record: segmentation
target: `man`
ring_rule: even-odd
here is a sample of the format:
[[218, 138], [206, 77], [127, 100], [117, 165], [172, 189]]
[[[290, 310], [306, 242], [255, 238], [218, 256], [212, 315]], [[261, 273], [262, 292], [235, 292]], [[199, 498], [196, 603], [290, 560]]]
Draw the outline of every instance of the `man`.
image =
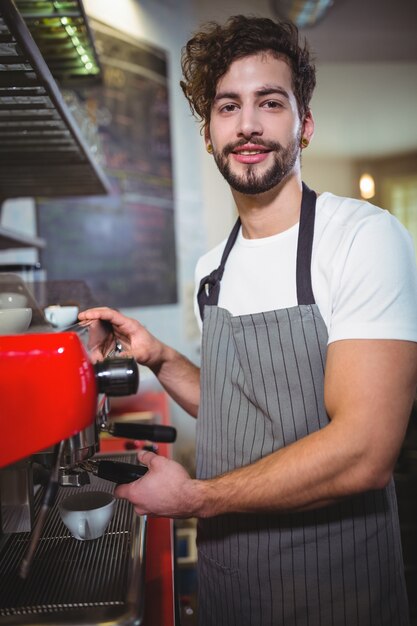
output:
[[115, 338], [141, 363], [149, 366], [173, 398], [192, 415], [197, 416], [197, 479], [193, 481], [179, 464], [147, 452], [139, 453], [139, 460], [150, 468], [144, 479], [116, 488], [116, 495], [130, 499], [139, 514], [198, 518], [199, 578], [199, 620], [205, 625], [400, 626], [408, 623], [400, 539], [392, 473], [406, 429], [417, 381], [417, 277], [409, 235], [390, 214], [362, 201], [316, 194], [301, 183], [300, 156], [313, 136], [314, 124], [309, 105], [316, 78], [307, 48], [300, 45], [295, 26], [236, 15], [223, 26], [212, 23], [189, 41], [183, 55], [184, 90], [194, 112], [202, 119], [206, 145], [231, 188], [240, 218], [229, 239], [200, 259], [197, 269], [199, 311], [203, 319], [201, 380], [199, 369], [176, 351], [154, 338], [140, 323], [107, 308], [80, 313], [80, 320], [109, 320], [114, 333], [100, 338], [97, 324], [92, 326], [93, 358], [102, 358]]

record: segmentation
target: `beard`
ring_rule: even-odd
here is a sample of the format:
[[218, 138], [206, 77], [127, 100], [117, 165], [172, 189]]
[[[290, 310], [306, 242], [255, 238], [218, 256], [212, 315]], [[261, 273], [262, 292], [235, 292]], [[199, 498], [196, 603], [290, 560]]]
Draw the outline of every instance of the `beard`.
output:
[[250, 195], [257, 195], [268, 191], [279, 184], [286, 178], [293, 168], [297, 160], [300, 148], [301, 131], [296, 137], [285, 149], [279, 142], [259, 141], [255, 139], [250, 140], [251, 145], [257, 144], [262, 146], [273, 152], [273, 162], [267, 170], [261, 173], [256, 170], [257, 164], [247, 165], [245, 171], [241, 174], [235, 174], [231, 169], [230, 163], [227, 158], [237, 147], [248, 143], [247, 140], [242, 140], [237, 143], [226, 145], [220, 153], [214, 150], [213, 154], [217, 167], [224, 178], [233, 189], [243, 194]]

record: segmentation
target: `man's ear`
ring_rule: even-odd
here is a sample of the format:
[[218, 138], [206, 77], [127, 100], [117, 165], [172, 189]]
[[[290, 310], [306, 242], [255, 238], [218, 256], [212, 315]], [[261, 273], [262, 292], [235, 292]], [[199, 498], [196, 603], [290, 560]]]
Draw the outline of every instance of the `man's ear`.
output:
[[306, 138], [309, 144], [312, 139], [314, 134], [315, 124], [314, 119], [312, 113], [310, 109], [309, 108], [305, 115], [303, 123], [303, 128], [302, 137]]
[[206, 124], [204, 128], [204, 140], [207, 151], [210, 145], [211, 147], [212, 145], [210, 136], [210, 132], [208, 124]]

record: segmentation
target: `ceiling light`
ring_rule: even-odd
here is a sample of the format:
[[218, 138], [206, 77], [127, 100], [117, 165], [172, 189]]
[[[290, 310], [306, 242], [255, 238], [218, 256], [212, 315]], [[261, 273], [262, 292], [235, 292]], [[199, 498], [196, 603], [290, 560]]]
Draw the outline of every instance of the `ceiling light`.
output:
[[375, 182], [373, 177], [369, 173], [364, 173], [360, 178], [359, 185], [361, 197], [365, 199], [371, 199], [375, 194]]
[[333, 0], [270, 0], [270, 5], [273, 13], [281, 19], [290, 20], [294, 22], [299, 28], [304, 28], [313, 26], [324, 17], [333, 3]]

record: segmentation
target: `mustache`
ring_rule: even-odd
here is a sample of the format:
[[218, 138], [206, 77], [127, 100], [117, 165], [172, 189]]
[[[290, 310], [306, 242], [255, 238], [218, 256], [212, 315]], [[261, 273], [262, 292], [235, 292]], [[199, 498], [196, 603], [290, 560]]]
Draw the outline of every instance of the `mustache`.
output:
[[278, 152], [282, 152], [284, 149], [282, 145], [278, 142], [265, 140], [261, 140], [254, 138], [249, 140], [245, 139], [240, 140], [236, 142], [230, 143], [225, 145], [222, 151], [222, 155], [225, 157], [231, 153], [237, 148], [245, 145], [249, 143], [252, 145], [258, 145], [269, 150]]

